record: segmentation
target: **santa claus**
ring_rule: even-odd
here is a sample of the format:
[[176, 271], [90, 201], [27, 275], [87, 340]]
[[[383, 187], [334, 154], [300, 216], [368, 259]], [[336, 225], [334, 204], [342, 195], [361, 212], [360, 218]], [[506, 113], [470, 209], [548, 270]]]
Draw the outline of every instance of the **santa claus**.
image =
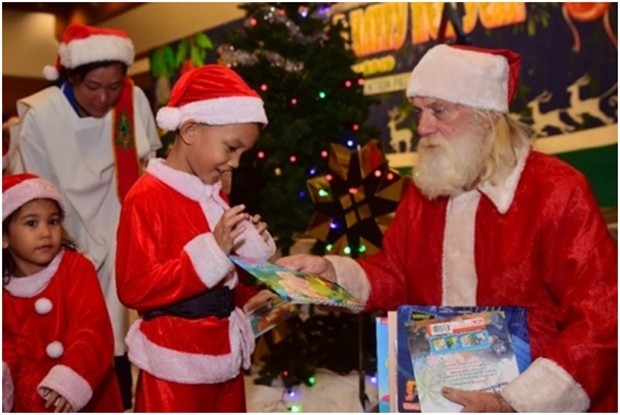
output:
[[418, 161], [413, 174], [413, 182], [401, 202], [391, 225], [384, 235], [382, 252], [357, 260], [345, 257], [298, 255], [279, 259], [280, 265], [324, 276], [345, 286], [366, 304], [366, 310], [393, 310], [402, 304], [468, 306], [521, 306], [527, 310], [532, 357], [531, 366], [503, 388], [499, 394], [443, 388], [444, 397], [463, 406], [465, 412], [562, 412], [617, 411], [617, 245], [608, 231], [585, 176], [555, 157], [532, 151], [529, 130], [508, 116], [508, 107], [517, 83], [519, 56], [513, 51], [442, 45], [431, 48], [413, 70], [406, 94], [415, 109], [419, 136]]

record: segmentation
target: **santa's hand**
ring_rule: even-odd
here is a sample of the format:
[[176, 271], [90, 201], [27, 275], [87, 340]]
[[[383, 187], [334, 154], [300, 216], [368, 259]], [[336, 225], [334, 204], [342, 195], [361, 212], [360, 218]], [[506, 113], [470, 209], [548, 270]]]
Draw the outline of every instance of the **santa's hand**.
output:
[[333, 282], [337, 282], [337, 277], [332, 263], [322, 257], [308, 254], [299, 254], [280, 258], [274, 262], [279, 265], [288, 268], [292, 270], [299, 271], [309, 274], [318, 275], [327, 280]]
[[57, 392], [51, 389], [47, 388], [43, 388], [43, 393], [45, 401], [45, 408], [54, 407], [53, 412], [57, 413], [62, 412], [73, 412], [73, 409], [70, 403], [61, 395]]
[[442, 394], [446, 399], [463, 406], [461, 413], [462, 412], [472, 413], [475, 412], [514, 412], [514, 409], [502, 398], [500, 394], [484, 392], [462, 390], [449, 387], [444, 387], [442, 390]]
[[240, 224], [243, 220], [247, 220], [250, 216], [244, 212], [245, 206], [243, 205], [236, 205], [225, 211], [212, 232], [215, 239], [219, 246], [225, 254], [229, 254], [233, 248], [234, 240], [244, 231], [245, 227]]

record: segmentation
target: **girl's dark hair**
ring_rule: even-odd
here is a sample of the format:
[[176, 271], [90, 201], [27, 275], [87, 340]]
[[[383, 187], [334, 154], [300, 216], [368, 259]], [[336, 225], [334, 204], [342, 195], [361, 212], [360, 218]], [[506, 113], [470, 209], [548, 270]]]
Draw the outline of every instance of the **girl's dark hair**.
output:
[[70, 80], [73, 84], [79, 85], [83, 81], [87, 74], [93, 70], [114, 65], [120, 65], [125, 76], [129, 67], [123, 62], [115, 60], [111, 60], [109, 61], [102, 61], [94, 62], [82, 65], [72, 69], [65, 68], [61, 68], [60, 75], [61, 78]]
[[[8, 249], [9, 248], [2, 248], [2, 283], [4, 287], [9, 283], [11, 275], [14, 275], [16, 270], [16, 265]], [[71, 240], [64, 227], [62, 227], [62, 235], [61, 246], [72, 251], [77, 251], [77, 246], [73, 240]], [[5, 218], [2, 223], [2, 228], [3, 236], [9, 234], [9, 225], [21, 210], [21, 206]], [[56, 201], [49, 199], [55, 202], [60, 212], [61, 223], [65, 217], [65, 213], [61, 206]]]

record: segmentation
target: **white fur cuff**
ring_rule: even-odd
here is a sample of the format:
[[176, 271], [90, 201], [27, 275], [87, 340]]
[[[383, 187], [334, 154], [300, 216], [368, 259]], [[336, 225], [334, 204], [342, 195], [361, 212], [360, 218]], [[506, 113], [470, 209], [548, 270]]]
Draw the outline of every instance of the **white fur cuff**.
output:
[[93, 395], [93, 391], [89, 383], [79, 374], [69, 367], [64, 365], [55, 365], [46, 376], [39, 384], [37, 388], [40, 395], [44, 398], [42, 388], [48, 388], [55, 391], [61, 395], [69, 402], [72, 407], [73, 411], [79, 411], [89, 402]]
[[365, 305], [370, 295], [370, 283], [364, 270], [355, 260], [346, 257], [331, 255], [327, 255], [323, 257], [333, 264], [337, 277], [337, 282], [357, 298], [360, 303]]
[[507, 385], [501, 392], [502, 397], [518, 412], [584, 412], [590, 407], [590, 399], [582, 387], [573, 379], [571, 375], [556, 363], [549, 359], [543, 358], [537, 358], [527, 370]]
[[184, 249], [190, 258], [195, 270], [199, 277], [206, 287], [212, 287], [216, 285], [225, 277], [234, 270], [234, 266], [225, 253], [221, 250], [212, 233], [206, 233], [197, 236], [185, 245]]

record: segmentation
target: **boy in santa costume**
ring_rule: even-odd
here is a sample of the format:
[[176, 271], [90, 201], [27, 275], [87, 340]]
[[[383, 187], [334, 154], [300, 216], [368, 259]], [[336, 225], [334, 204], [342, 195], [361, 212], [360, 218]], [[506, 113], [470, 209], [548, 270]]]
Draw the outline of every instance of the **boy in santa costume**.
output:
[[52, 81], [61, 80], [60, 87], [52, 86], [18, 101], [17, 107], [20, 123], [12, 128], [9, 152], [9, 172], [33, 172], [49, 180], [56, 186], [67, 203], [65, 227], [75, 243], [94, 263], [106, 298], [115, 336], [116, 367], [119, 374], [126, 409], [131, 407], [131, 378], [124, 340], [129, 325], [128, 310], [120, 304], [116, 292], [114, 273], [116, 245], [116, 229], [123, 199], [127, 191], [139, 176], [147, 159], [151, 158], [161, 145], [149, 102], [142, 90], [134, 85], [125, 73], [134, 60], [134, 45], [126, 33], [120, 30], [73, 24], [66, 29], [61, 40], [55, 66], [45, 66], [44, 71], [45, 78]]
[[267, 300], [270, 294], [253, 292], [240, 286], [237, 271], [227, 256], [232, 253], [247, 257], [267, 260], [275, 254], [275, 244], [259, 216], [246, 213], [243, 205], [229, 206], [221, 179], [238, 166], [241, 155], [255, 144], [267, 119], [260, 96], [229, 68], [219, 65], [207, 65], [184, 74], [176, 83], [167, 105], [157, 112], [157, 123], [162, 129], [176, 132], [175, 140], [166, 159], [152, 159], [145, 172], [128, 194], [122, 209], [118, 235], [117, 268], [117, 285], [119, 297], [126, 306], [137, 310], [140, 317], [130, 329], [126, 340], [129, 348], [129, 358], [140, 370], [135, 399], [135, 412], [242, 412], [246, 411], [243, 370], [249, 368], [254, 339], [249, 321], [241, 308]]
[[120, 412], [123, 408], [113, 365], [113, 334], [102, 291], [93, 264], [73, 249], [71, 244], [63, 238], [62, 219], [65, 214], [59, 191], [49, 182], [31, 173], [3, 176], [3, 284], [2, 303], [3, 323], [2, 327], [3, 387], [3, 412]]
[[516, 88], [520, 57], [513, 51], [442, 45], [431, 48], [413, 70], [406, 93], [418, 116], [419, 160], [413, 172], [413, 185], [408, 189], [384, 238], [382, 252], [359, 260], [335, 256], [320, 257], [304, 255], [281, 258], [280, 265], [322, 275], [345, 286], [366, 304], [367, 310], [393, 310], [403, 304], [463, 306], [523, 306], [527, 311], [533, 364], [498, 394], [443, 388], [444, 396], [470, 412], [542, 412], [617, 411], [617, 245], [608, 231], [586, 178], [578, 171], [554, 157], [533, 151], [527, 129], [508, 116], [508, 106]]

